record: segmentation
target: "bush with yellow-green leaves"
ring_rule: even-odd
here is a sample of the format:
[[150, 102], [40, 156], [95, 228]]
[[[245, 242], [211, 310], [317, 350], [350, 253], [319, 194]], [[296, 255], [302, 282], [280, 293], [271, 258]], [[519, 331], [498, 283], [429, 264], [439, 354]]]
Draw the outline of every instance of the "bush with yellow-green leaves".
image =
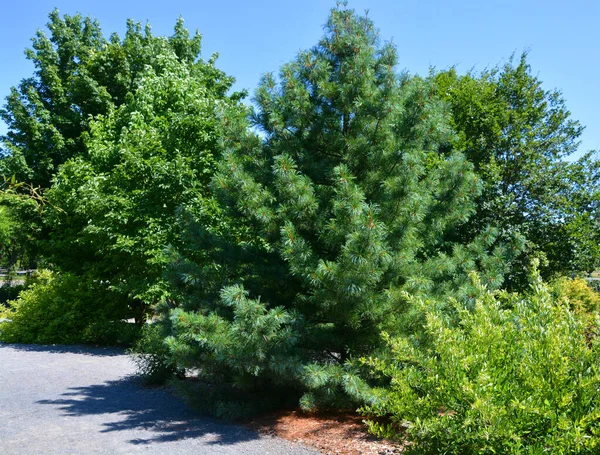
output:
[[0, 341], [12, 343], [68, 344], [73, 343], [130, 344], [136, 339], [140, 327], [119, 320], [126, 315], [116, 300], [105, 299], [106, 292], [99, 292], [99, 287], [107, 285], [90, 280], [83, 280], [79, 277], [68, 273], [61, 274], [42, 269], [32, 281], [31, 285], [20, 293], [18, 298], [12, 301], [0, 311], [0, 317], [11, 320], [0, 324]]
[[582, 278], [576, 278], [572, 279], [566, 278], [560, 278], [552, 283], [553, 292], [561, 299], [570, 305], [575, 312], [582, 314], [597, 315], [600, 310], [600, 293], [591, 288], [587, 281]]
[[598, 333], [598, 318], [593, 323], [594, 330], [590, 331], [590, 319], [582, 316], [538, 279], [528, 295], [488, 292], [480, 286], [480, 295], [472, 312], [455, 304], [453, 313], [445, 314], [435, 310], [427, 302], [415, 301], [427, 316], [423, 334], [389, 339], [392, 355], [389, 359], [362, 359], [375, 373], [390, 380], [390, 386], [374, 390], [370, 403], [363, 409], [373, 417], [368, 427], [377, 435], [410, 440], [407, 452], [422, 454], [571, 454], [600, 453], [600, 338], [589, 333]]

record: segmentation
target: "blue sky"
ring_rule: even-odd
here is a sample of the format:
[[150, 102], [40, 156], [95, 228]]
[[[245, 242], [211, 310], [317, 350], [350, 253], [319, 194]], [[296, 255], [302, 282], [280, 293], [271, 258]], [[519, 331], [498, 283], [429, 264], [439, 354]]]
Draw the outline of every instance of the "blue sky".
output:
[[[474, 68], [479, 70], [505, 62], [511, 54], [529, 50], [531, 66], [547, 88], [556, 88], [561, 90], [573, 117], [586, 126], [579, 152], [600, 148], [600, 123], [597, 109], [600, 104], [600, 90], [598, 85], [600, 70], [600, 2], [589, 0], [502, 0], [412, 0], [349, 0], [349, 6], [361, 12], [367, 9], [384, 39], [393, 41], [399, 50], [400, 68], [419, 74], [426, 74], [431, 65], [441, 69], [456, 66], [462, 73]], [[276, 1], [192, 0], [133, 1], [125, 0], [27, 0], [4, 3], [0, 17], [0, 97], [4, 99], [12, 86], [32, 73], [33, 67], [25, 58], [23, 52], [37, 28], [44, 28], [48, 13], [56, 6], [62, 13], [89, 15], [99, 20], [106, 35], [124, 32], [126, 18], [150, 23], [156, 35], [170, 34], [177, 17], [183, 16], [189, 29], [198, 29], [203, 35], [203, 53], [206, 58], [214, 52], [219, 52], [218, 66], [237, 79], [236, 88], [247, 88], [252, 94], [262, 73], [279, 70], [280, 65], [292, 59], [298, 51], [311, 47], [321, 37], [329, 9], [335, 4], [333, 0]], [[6, 132], [6, 125], [0, 122], [0, 133]]]

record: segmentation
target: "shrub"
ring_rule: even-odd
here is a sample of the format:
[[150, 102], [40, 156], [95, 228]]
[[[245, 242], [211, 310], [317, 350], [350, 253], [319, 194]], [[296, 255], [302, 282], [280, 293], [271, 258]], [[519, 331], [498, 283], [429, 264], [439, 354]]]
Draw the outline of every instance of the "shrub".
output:
[[[539, 454], [543, 453], [562, 454], [597, 453], [600, 446], [600, 369], [598, 363], [600, 342], [598, 338], [586, 339], [586, 322], [562, 301], [555, 298], [547, 287], [538, 281], [530, 295], [523, 296], [488, 292], [480, 287], [481, 294], [472, 313], [456, 305], [456, 320], [431, 309], [426, 302], [418, 302], [426, 316], [425, 334], [430, 339], [426, 347], [415, 337], [389, 339], [394, 360], [364, 359], [374, 372], [391, 379], [390, 387], [374, 390], [371, 403], [364, 408], [374, 419], [367, 424], [376, 435], [399, 438], [408, 437], [410, 441], [408, 452], [423, 454], [443, 453], [448, 454]], [[383, 423], [375, 421], [385, 415], [391, 420]]]
[[18, 298], [20, 292], [24, 289], [24, 285], [14, 285], [9, 282], [4, 282], [0, 287], [0, 308], [3, 306], [7, 306], [9, 301], [12, 301]]
[[183, 375], [182, 369], [178, 369], [168, 354], [168, 349], [164, 342], [165, 339], [164, 326], [157, 324], [149, 324], [142, 327], [140, 337], [130, 351], [133, 360], [137, 368], [137, 372], [147, 384], [152, 385], [162, 384], [174, 377]]
[[600, 309], [600, 294], [590, 286], [586, 280], [581, 278], [570, 279], [566, 278], [557, 279], [553, 284], [553, 290], [559, 299], [563, 299], [568, 303], [575, 312], [582, 314], [586, 313], [594, 315], [598, 313]]
[[124, 330], [119, 324], [111, 321], [126, 316], [115, 311], [116, 303], [107, 299], [97, 297], [108, 295], [100, 289], [106, 285], [71, 274], [60, 274], [42, 270], [37, 275], [29, 288], [21, 292], [18, 299], [10, 302], [10, 306], [3, 311], [3, 317], [10, 319], [11, 323], [5, 323], [0, 326], [0, 340], [5, 342], [70, 344], [87, 342], [91, 343], [114, 344], [123, 339], [131, 342], [131, 329]]

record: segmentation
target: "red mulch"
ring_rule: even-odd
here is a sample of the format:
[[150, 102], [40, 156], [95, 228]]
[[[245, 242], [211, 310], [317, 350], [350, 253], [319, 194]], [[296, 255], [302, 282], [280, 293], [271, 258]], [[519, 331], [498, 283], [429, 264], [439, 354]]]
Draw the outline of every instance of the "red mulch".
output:
[[307, 414], [297, 411], [284, 411], [254, 419], [249, 425], [253, 429], [265, 434], [276, 436], [318, 449], [323, 455], [384, 455], [402, 453], [402, 445], [375, 438], [367, 433], [362, 417], [355, 414], [345, 413], [320, 415]]

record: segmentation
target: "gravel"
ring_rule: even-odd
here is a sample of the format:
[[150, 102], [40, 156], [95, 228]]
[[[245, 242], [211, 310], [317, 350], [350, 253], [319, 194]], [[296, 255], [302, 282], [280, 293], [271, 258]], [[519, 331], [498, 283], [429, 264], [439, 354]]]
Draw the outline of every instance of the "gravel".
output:
[[122, 350], [104, 348], [20, 345], [0, 344], [0, 455], [132, 454], [205, 455], [219, 454], [278, 455], [314, 455], [318, 452], [278, 438], [264, 436], [244, 428], [208, 418], [200, 417], [165, 389], [143, 387], [133, 375], [134, 367]]

